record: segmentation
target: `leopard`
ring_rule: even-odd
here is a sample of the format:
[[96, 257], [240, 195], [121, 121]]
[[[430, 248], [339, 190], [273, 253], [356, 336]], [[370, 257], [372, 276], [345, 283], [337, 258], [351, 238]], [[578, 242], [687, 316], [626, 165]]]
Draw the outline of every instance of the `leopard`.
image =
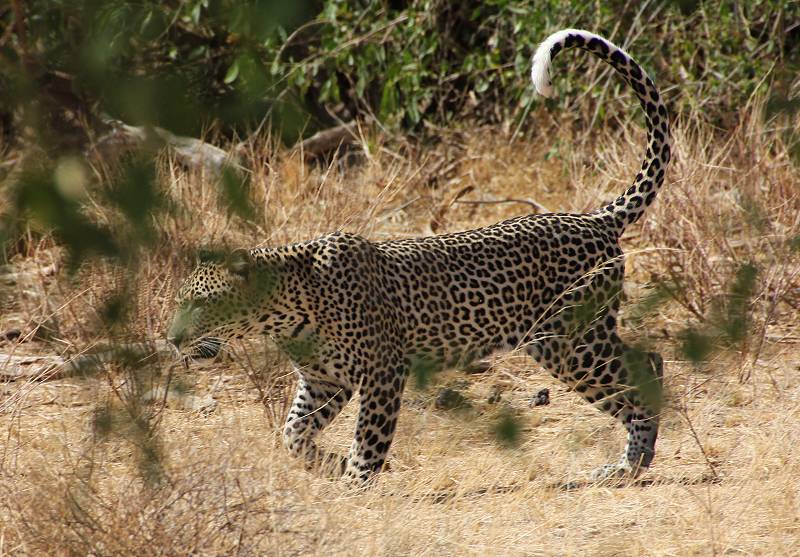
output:
[[628, 439], [619, 461], [603, 465], [590, 474], [592, 480], [638, 477], [653, 461], [659, 425], [664, 361], [660, 354], [621, 339], [618, 328], [625, 260], [619, 241], [626, 228], [638, 221], [661, 189], [670, 158], [669, 119], [664, 99], [647, 73], [626, 51], [599, 35], [577, 28], [555, 32], [539, 45], [532, 58], [531, 80], [539, 96], [552, 96], [551, 63], [560, 52], [576, 48], [592, 54], [611, 66], [634, 93], [644, 111], [647, 133], [644, 159], [630, 186], [616, 198], [586, 213], [530, 213], [481, 228], [424, 237], [377, 241], [339, 230], [312, 240], [274, 247], [242, 248], [200, 261], [176, 293], [177, 307], [166, 336], [182, 355], [213, 356], [232, 338], [268, 336], [293, 364], [297, 388], [281, 434], [284, 447], [312, 467], [331, 455], [317, 447], [318, 435], [337, 417], [357, 391], [359, 398], [355, 430], [349, 453], [333, 460], [337, 476], [357, 484], [369, 484], [384, 467], [397, 426], [404, 388], [412, 376], [485, 359], [496, 353], [524, 350], [535, 362], [589, 403], [624, 425]]

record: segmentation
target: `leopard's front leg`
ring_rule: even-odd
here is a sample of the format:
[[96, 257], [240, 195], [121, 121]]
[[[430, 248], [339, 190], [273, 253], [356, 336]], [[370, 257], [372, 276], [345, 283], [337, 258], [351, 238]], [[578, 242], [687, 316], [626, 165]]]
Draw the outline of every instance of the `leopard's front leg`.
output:
[[[323, 463], [326, 459], [343, 460], [342, 456], [327, 455], [320, 451], [315, 442], [317, 436], [340, 412], [352, 396], [352, 391], [349, 387], [340, 386], [330, 382], [308, 379], [299, 374], [297, 391], [294, 401], [287, 417], [283, 432], [284, 445], [292, 455], [303, 460], [308, 467], [315, 467]], [[340, 464], [336, 473], [341, 475], [343, 466]]]
[[360, 406], [354, 440], [350, 450], [344, 478], [354, 483], [364, 484], [383, 467], [394, 435], [401, 404], [401, 397], [406, 375], [399, 371], [395, 376], [378, 378], [365, 378], [360, 388]]

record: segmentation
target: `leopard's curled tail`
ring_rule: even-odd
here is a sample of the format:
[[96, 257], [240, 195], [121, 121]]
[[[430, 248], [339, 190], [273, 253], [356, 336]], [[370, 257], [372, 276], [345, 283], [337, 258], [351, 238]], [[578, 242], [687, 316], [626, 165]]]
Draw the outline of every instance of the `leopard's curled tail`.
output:
[[539, 46], [534, 55], [531, 75], [535, 88], [540, 95], [549, 96], [553, 93], [550, 77], [551, 62], [560, 51], [577, 47], [592, 53], [611, 65], [634, 91], [645, 111], [648, 130], [647, 148], [641, 168], [632, 185], [614, 201], [595, 212], [598, 217], [609, 221], [621, 235], [626, 226], [637, 221], [652, 202], [662, 185], [667, 165], [670, 159], [669, 128], [668, 114], [660, 94], [651, 79], [628, 53], [602, 37], [584, 30], [566, 29], [552, 34]]

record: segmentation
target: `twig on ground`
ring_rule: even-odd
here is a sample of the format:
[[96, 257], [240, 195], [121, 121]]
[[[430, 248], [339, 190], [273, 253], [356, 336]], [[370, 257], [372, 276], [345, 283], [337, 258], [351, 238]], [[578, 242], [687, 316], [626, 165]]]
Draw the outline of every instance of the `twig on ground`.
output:
[[517, 203], [527, 205], [542, 213], [548, 213], [552, 212], [545, 206], [535, 200], [518, 198], [505, 198], [507, 199], [484, 200], [464, 200], [458, 199], [453, 202], [463, 204], [479, 205], [484, 204], [494, 204]]

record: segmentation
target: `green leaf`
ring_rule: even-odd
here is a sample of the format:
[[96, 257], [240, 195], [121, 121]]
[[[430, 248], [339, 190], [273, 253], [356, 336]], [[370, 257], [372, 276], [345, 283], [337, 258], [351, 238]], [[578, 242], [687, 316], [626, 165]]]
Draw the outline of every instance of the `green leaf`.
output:
[[499, 443], [506, 448], [513, 448], [518, 446], [521, 442], [522, 426], [517, 416], [510, 410], [504, 410], [500, 415], [492, 426], [491, 431]]
[[228, 69], [223, 81], [225, 84], [229, 84], [235, 81], [239, 74], [239, 63], [237, 59]]
[[255, 215], [255, 210], [250, 200], [249, 195], [250, 184], [247, 176], [240, 173], [234, 168], [227, 166], [223, 168], [223, 171], [219, 183], [221, 198], [231, 212], [247, 220], [251, 220]]
[[431, 383], [433, 376], [443, 369], [442, 363], [438, 361], [430, 355], [423, 353], [412, 358], [410, 363], [409, 372], [415, 379], [415, 386], [420, 389], [425, 389]]
[[711, 354], [714, 348], [712, 338], [694, 329], [688, 329], [682, 335], [682, 343], [680, 349], [681, 352], [686, 358], [694, 363], [701, 363], [706, 361]]

